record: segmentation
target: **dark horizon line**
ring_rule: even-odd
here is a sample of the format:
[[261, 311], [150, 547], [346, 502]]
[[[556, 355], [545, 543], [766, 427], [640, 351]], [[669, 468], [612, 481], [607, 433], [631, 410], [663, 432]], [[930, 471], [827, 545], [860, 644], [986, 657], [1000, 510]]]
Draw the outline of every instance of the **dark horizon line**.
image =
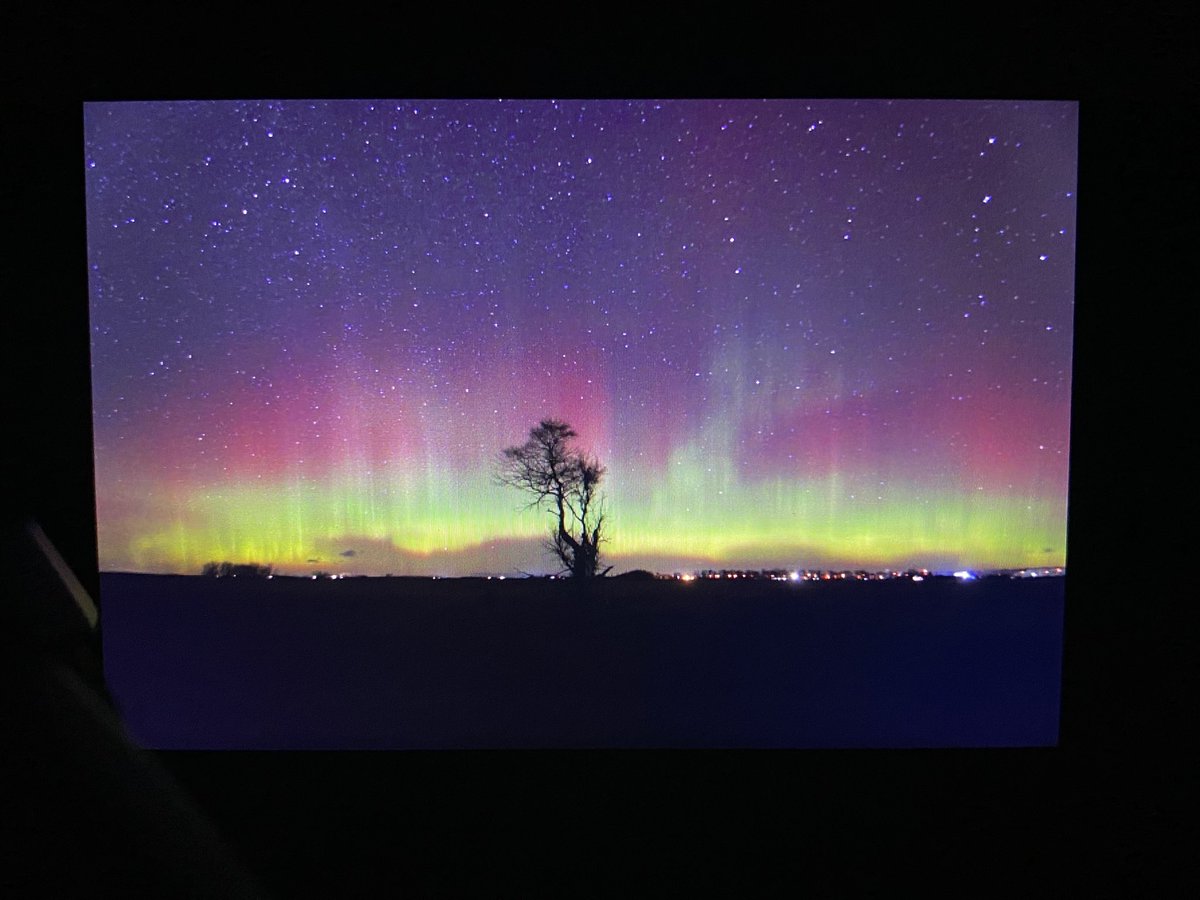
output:
[[[1052, 569], [1065, 576], [1068, 567], [1059, 565], [1036, 564], [1020, 566], [976, 568], [966, 567], [952, 569], [911, 566], [900, 568], [827, 567], [823, 568], [801, 567], [769, 567], [743, 568], [731, 566], [693, 569], [664, 572], [641, 568], [628, 569], [611, 575], [596, 577], [613, 578], [632, 573], [648, 572], [664, 579], [673, 579], [676, 574], [697, 575], [702, 572], [739, 572], [768, 573], [773, 572], [873, 574], [894, 573], [900, 575], [912, 573], [934, 576], [953, 575], [957, 572], [967, 572], [977, 576], [1012, 573], [1036, 570]], [[346, 572], [331, 573], [327, 576], [335, 578], [401, 578], [434, 580], [489, 579], [519, 580], [538, 579], [572, 580], [568, 574], [550, 573], [475, 573], [464, 575], [428, 575], [397, 573], [373, 574]], [[171, 577], [226, 577], [205, 575], [200, 572], [157, 572], [120, 569], [99, 569], [100, 575], [141, 575]], [[293, 573], [271, 571], [272, 577], [308, 579], [317, 577], [311, 573]]]

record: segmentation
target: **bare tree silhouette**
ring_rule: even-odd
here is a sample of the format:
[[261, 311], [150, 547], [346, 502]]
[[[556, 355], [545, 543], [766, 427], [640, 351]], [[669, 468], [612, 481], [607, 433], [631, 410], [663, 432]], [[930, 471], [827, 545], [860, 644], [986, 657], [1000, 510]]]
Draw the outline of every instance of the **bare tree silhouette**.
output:
[[600, 570], [600, 545], [605, 541], [603, 501], [597, 491], [606, 470], [596, 459], [573, 448], [570, 441], [578, 435], [566, 422], [556, 419], [545, 419], [532, 429], [525, 444], [502, 450], [497, 479], [500, 484], [517, 488], [533, 496], [527, 508], [546, 509], [553, 517], [549, 540], [545, 546], [563, 565], [561, 572], [583, 579], [606, 575], [612, 566]]

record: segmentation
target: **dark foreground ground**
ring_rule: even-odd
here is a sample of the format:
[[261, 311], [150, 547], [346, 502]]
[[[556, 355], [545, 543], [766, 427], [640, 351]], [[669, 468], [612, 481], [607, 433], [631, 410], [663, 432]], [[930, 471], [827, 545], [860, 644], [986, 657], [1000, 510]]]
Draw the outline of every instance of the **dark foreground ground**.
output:
[[205, 579], [196, 577], [105, 574], [101, 586], [107, 680], [131, 735], [145, 746], [160, 749], [729, 748], [986, 747], [1052, 746], [1058, 738], [1064, 579], [817, 584], [602, 581], [583, 594], [571, 583], [518, 580], [347, 579], [338, 581]]

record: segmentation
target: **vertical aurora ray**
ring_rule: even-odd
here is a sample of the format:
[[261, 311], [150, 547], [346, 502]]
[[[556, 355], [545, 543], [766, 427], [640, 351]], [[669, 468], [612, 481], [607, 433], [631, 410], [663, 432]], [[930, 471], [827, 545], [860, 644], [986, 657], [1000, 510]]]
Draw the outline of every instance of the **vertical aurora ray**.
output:
[[284, 570], [462, 574], [536, 567], [548, 519], [491, 479], [495, 457], [545, 415], [568, 419], [606, 466], [612, 561], [671, 570], [696, 565], [1063, 565], [1065, 548], [1073, 277], [1076, 107], [1071, 103], [774, 101], [680, 102], [261, 102], [89, 104], [85, 114], [99, 537], [102, 569], [193, 572], [210, 559], [269, 562]]

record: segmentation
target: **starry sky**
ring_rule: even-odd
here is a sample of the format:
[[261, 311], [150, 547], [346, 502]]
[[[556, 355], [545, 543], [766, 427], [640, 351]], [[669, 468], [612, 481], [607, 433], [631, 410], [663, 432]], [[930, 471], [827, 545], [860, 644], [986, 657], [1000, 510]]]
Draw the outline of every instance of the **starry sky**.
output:
[[451, 575], [555, 570], [541, 544], [550, 520], [492, 477], [501, 448], [520, 443], [542, 417], [565, 418], [608, 468], [605, 486], [613, 570], [776, 566], [977, 568], [1065, 565], [1077, 166], [1077, 103], [910, 100], [485, 100], [103, 102], [83, 106], [99, 548], [102, 570], [196, 573], [207, 560], [270, 563], [283, 572]]

